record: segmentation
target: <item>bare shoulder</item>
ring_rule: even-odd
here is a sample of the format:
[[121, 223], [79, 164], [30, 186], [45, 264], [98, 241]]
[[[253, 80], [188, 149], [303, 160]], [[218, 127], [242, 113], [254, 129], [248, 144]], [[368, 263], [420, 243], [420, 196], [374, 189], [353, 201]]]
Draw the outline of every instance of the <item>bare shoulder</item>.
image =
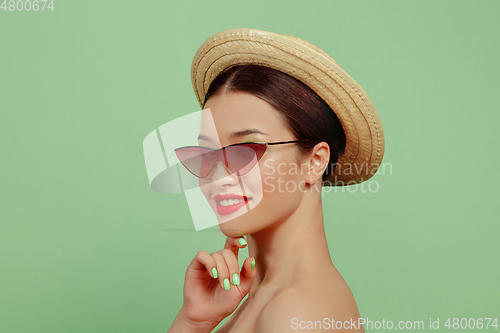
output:
[[[309, 286], [296, 286], [283, 288], [273, 296], [263, 308], [258, 317], [255, 328], [255, 332], [265, 333], [270, 332], [295, 332], [299, 329], [313, 329], [317, 332], [334, 330], [335, 321], [343, 321], [356, 322], [359, 317], [357, 307], [350, 289], [345, 284], [345, 287], [340, 286], [330, 287], [322, 283], [314, 283]], [[363, 332], [362, 328], [354, 327], [348, 327], [345, 331]]]

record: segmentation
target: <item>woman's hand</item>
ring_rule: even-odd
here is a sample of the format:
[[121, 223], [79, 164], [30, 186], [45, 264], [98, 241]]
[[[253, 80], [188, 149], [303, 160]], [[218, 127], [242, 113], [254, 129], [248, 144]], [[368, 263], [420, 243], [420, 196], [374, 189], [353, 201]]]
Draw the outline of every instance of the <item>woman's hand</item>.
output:
[[205, 251], [199, 251], [188, 267], [186, 272], [184, 288], [184, 303], [180, 313], [183, 313], [184, 321], [195, 327], [215, 327], [226, 317], [230, 315], [238, 306], [241, 301], [248, 292], [256, 274], [252, 267], [255, 263], [254, 258], [250, 257], [244, 261], [241, 272], [239, 271], [238, 256], [239, 249], [247, 246], [246, 240], [242, 237], [235, 238], [227, 237], [224, 249], [214, 253], [210, 254]]

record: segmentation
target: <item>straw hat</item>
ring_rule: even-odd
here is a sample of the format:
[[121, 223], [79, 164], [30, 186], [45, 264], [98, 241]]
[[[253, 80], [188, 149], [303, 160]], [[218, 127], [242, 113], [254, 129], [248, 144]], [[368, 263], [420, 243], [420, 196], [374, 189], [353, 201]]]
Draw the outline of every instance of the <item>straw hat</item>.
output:
[[273, 68], [300, 80], [318, 94], [334, 111], [342, 124], [346, 137], [346, 146], [344, 154], [340, 156], [334, 173], [322, 185], [340, 186], [360, 183], [369, 179], [377, 172], [383, 157], [385, 142], [381, 121], [375, 108], [367, 94], [326, 52], [312, 44], [297, 37], [254, 29], [238, 28], [223, 31], [215, 34], [206, 40], [197, 51], [192, 63], [191, 74], [193, 87], [199, 103], [203, 107], [205, 96], [211, 83], [221, 72], [230, 67], [238, 65], [253, 64]]

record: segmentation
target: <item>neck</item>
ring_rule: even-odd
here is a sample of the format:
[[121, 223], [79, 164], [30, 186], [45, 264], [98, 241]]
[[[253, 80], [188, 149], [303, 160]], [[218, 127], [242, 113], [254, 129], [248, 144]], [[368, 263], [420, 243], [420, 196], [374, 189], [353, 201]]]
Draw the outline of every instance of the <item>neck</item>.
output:
[[278, 221], [269, 227], [256, 233], [247, 236], [248, 242], [249, 255], [255, 258], [257, 274], [250, 290], [251, 295], [260, 287], [267, 286], [282, 287], [296, 283], [304, 278], [333, 267], [327, 244], [324, 227], [321, 196], [304, 196], [302, 201], [295, 211], [283, 221]]

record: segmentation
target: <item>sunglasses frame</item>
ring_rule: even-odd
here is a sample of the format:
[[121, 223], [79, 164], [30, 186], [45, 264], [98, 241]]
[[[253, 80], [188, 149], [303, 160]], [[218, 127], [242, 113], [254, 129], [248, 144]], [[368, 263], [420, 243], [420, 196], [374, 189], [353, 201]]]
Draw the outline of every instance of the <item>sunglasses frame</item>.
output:
[[[185, 146], [174, 149], [175, 152], [182, 149], [189, 148], [200, 148], [205, 149], [209, 151], [216, 152], [223, 151], [227, 148], [240, 145], [249, 144], [257, 144], [266, 145], [265, 150], [253, 166], [249, 170], [242, 174], [236, 176], [242, 176], [246, 174], [251, 171], [264, 155], [267, 151], [268, 145], [276, 145], [292, 143], [307, 142], [311, 142], [311, 140], [294, 140], [292, 141], [268, 142], [245, 142], [228, 145], [218, 149], [212, 149], [207, 147], [197, 146]], [[195, 174], [184, 165], [182, 161], [180, 161], [183, 166], [192, 174], [198, 178], [205, 178], [209, 176], [212, 172], [217, 162], [218, 161], [222, 162], [218, 157], [214, 162], [211, 169], [206, 176], [202, 177]], [[233, 174], [237, 174], [231, 171], [227, 165], [224, 165], [225, 168]]]

